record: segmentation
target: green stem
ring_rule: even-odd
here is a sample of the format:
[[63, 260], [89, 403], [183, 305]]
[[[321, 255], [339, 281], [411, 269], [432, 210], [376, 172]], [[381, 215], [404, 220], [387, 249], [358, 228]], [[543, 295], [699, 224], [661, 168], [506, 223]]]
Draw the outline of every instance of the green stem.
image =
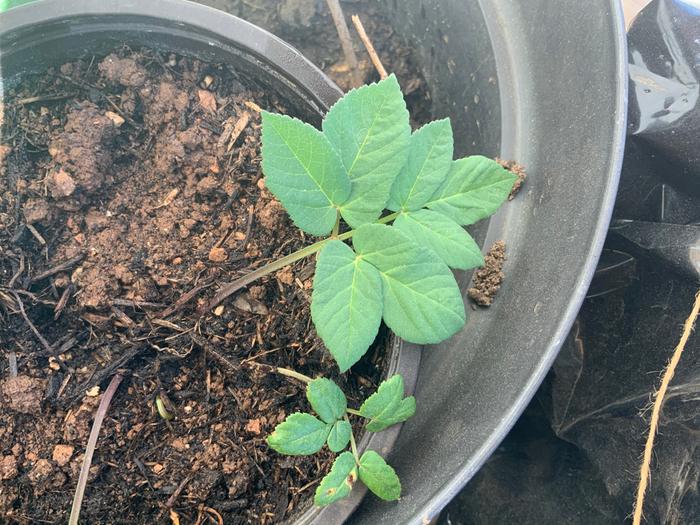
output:
[[[352, 453], [355, 459], [357, 465], [359, 466], [360, 462], [359, 454], [358, 453], [357, 446], [355, 441], [354, 434], [352, 431], [352, 426], [351, 428], [350, 441]], [[349, 418], [346, 413], [344, 417], [345, 421], [349, 424], [350, 424]]]
[[277, 367], [275, 370], [280, 374], [289, 377], [293, 378], [308, 384], [314, 380], [308, 376], [292, 370], [280, 367]]
[[[325, 244], [331, 240], [339, 240], [343, 241], [352, 237], [356, 230], [350, 230], [335, 237], [327, 238], [310, 245], [261, 267], [230, 283], [223, 287], [200, 312], [203, 314], [213, 309], [235, 292], [266, 275], [270, 274], [311, 255], [321, 250]], [[380, 224], [386, 224], [392, 221], [398, 217], [401, 212], [395, 212], [376, 221]]]
[[357, 410], [349, 408], [346, 409], [347, 413], [358, 416], [363, 417], [361, 413]]
[[340, 225], [340, 212], [341, 211], [337, 210], [336, 215], [336, 220], [332, 230], [331, 236], [334, 238], [338, 236]]
[[400, 212], [395, 212], [381, 218], [377, 221], [377, 223], [382, 224], [386, 224], [393, 221], [394, 220], [402, 213]]

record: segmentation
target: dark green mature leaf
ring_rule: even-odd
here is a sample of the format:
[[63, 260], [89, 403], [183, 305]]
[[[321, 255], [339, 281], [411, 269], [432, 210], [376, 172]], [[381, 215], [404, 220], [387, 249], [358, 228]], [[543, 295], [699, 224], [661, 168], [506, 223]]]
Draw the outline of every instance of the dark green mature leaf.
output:
[[468, 225], [487, 217], [495, 212], [508, 196], [516, 179], [515, 175], [501, 166], [494, 160], [481, 156], [470, 156], [453, 162], [450, 172], [444, 182], [427, 203], [427, 207], [442, 213], [462, 225]]
[[427, 209], [422, 209], [415, 211], [401, 213], [394, 223], [394, 227], [419, 244], [430, 248], [449, 266], [453, 268], [466, 269], [482, 266], [484, 261], [479, 247], [470, 235], [459, 225], [451, 219], [441, 213]]
[[351, 424], [344, 420], [338, 420], [333, 426], [328, 437], [327, 442], [329, 449], [334, 452], [339, 452], [343, 450], [347, 447], [351, 437], [352, 429]]
[[315, 494], [314, 503], [318, 506], [325, 506], [330, 504], [349, 495], [358, 476], [356, 465], [353, 455], [349, 452], [345, 452], [336, 458], [330, 471], [322, 480], [316, 490]]
[[284, 115], [262, 112], [262, 164], [267, 187], [282, 203], [297, 226], [311, 235], [324, 235], [330, 232], [336, 220], [338, 207], [349, 197], [351, 189], [350, 181], [337, 154], [324, 134], [308, 124]]
[[376, 336], [382, 318], [382, 281], [377, 269], [357, 256], [350, 247], [338, 240], [332, 240], [321, 250], [317, 263], [312, 296], [311, 313], [317, 332], [337, 362], [341, 372], [345, 372], [362, 357]]
[[453, 156], [453, 136], [449, 118], [428, 123], [413, 133], [410, 140], [408, 160], [394, 182], [388, 203], [387, 208], [393, 211], [404, 210], [417, 210], [423, 207], [445, 179], [451, 167]]
[[350, 197], [340, 207], [342, 217], [354, 228], [376, 220], [385, 207], [394, 180], [407, 160], [410, 135], [409, 115], [396, 78], [393, 74], [382, 81], [350, 91], [330, 109], [323, 123], [323, 131], [339, 155], [352, 185]]
[[383, 318], [389, 328], [400, 337], [408, 341], [420, 344], [437, 343], [450, 337], [464, 325], [466, 318], [463, 300], [453, 275], [445, 263], [431, 250], [419, 246], [395, 228], [378, 224], [359, 227], [353, 237], [353, 244], [358, 255], [378, 269], [382, 278], [384, 294]]
[[289, 455], [309, 455], [319, 451], [325, 443], [331, 429], [332, 425], [324, 423], [312, 415], [305, 413], [293, 413], [277, 426], [273, 432], [267, 439], [269, 446], [279, 453]]
[[307, 397], [314, 411], [319, 415], [321, 419], [327, 423], [332, 424], [344, 416], [347, 408], [347, 400], [345, 395], [341, 389], [332, 381], [326, 378], [318, 378], [308, 383], [306, 391]]
[[406, 420], [414, 415], [416, 406], [415, 398], [411, 396], [404, 398], [404, 382], [402, 376], [394, 375], [389, 379], [382, 382], [376, 392], [366, 399], [359, 411], [362, 416], [370, 420], [366, 429], [373, 432], [379, 432], [393, 425]]
[[372, 450], [368, 450], [360, 458], [359, 476], [362, 481], [375, 495], [384, 500], [388, 501], [399, 500], [401, 493], [401, 483], [393, 468], [387, 464], [381, 456]]

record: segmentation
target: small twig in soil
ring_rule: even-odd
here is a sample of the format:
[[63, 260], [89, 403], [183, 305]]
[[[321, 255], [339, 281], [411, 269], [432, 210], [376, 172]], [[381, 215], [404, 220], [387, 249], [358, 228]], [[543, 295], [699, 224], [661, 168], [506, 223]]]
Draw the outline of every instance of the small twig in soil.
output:
[[57, 320], [60, 316], [63, 310], [66, 306], [74, 289], [72, 282], [66, 287], [54, 309], [54, 320]]
[[143, 346], [136, 346], [127, 349], [120, 357], [105, 367], [101, 370], [94, 372], [92, 376], [78, 387], [72, 397], [72, 401], [74, 402], [83, 397], [85, 391], [87, 391], [117, 370], [123, 368], [126, 364], [143, 350]]
[[15, 351], [11, 351], [8, 353], [9, 369], [9, 377], [12, 378], [17, 377], [18, 373], [17, 357]]
[[14, 290], [9, 291], [11, 292], [17, 302], [20, 312], [26, 322], [34, 334], [48, 352], [52, 352], [52, 345], [48, 343], [48, 342], [37, 329], [28, 316], [24, 308], [24, 305], [19, 296]]
[[46, 246], [47, 243], [43, 237], [38, 231], [32, 224], [26, 224], [26, 227], [32, 234], [36, 239], [42, 246]]
[[224, 525], [224, 521], [220, 513], [213, 508], [202, 505], [200, 505], [199, 510], [199, 514], [196, 521], [195, 525], [201, 525], [203, 522], [205, 514], [208, 514], [210, 517], [213, 516], [216, 518], [218, 525]]
[[687, 342], [694, 327], [697, 318], [700, 313], [700, 289], [695, 296], [694, 305], [690, 314], [684, 323], [683, 330], [680, 340], [662, 377], [661, 384], [655, 396], [649, 432], [646, 442], [640, 474], [636, 500], [634, 508], [633, 525], [640, 525], [642, 519], [644, 500], [651, 472], [650, 467], [655, 438], [658, 428], [661, 410], [665, 396]]
[[371, 41], [368, 36], [358, 15], [354, 15], [351, 17], [354, 25], [364, 45], [371, 60], [381, 79], [385, 79], [388, 75]]
[[352, 71], [353, 83], [355, 87], [359, 87], [362, 83], [361, 73], [359, 67], [357, 57], [355, 53], [347, 24], [339, 0], [326, 0], [330, 12], [338, 34], [345, 58]]
[[23, 255], [20, 258], [19, 266], [17, 271], [12, 277], [8, 283], [7, 287], [9, 288], [13, 288], [16, 281], [19, 277], [24, 271], [25, 267], [25, 259]]
[[183, 307], [197, 295], [203, 290], [207, 288], [213, 284], [213, 282], [204, 284], [195, 287], [178, 298], [175, 303], [158, 314], [158, 317], [161, 319], [168, 317], [179, 310]]
[[111, 302], [113, 306], [117, 306], [137, 308], [142, 308], [146, 307], [155, 308], [161, 308], [165, 306], [163, 303], [148, 302], [142, 301], [137, 301], [122, 299], [115, 299]]
[[254, 220], [254, 206], [250, 205], [248, 209], [248, 217], [246, 230], [245, 237], [242, 244], [242, 249], [243, 251], [246, 247], [250, 238], [251, 230], [252, 232], [252, 227]]
[[73, 97], [77, 94], [72, 93], [71, 94], [49, 95], [43, 95], [25, 98], [18, 100], [16, 103], [17, 106], [30, 104], [38, 102], [51, 101], [55, 101]]
[[31, 280], [32, 283], [39, 281], [56, 274], [69, 269], [79, 262], [84, 258], [85, 254], [80, 254], [73, 257], [33, 277]]
[[171, 509], [175, 504], [178, 498], [188, 483], [191, 481], [192, 477], [190, 474], [181, 481], [175, 490], [169, 498], [166, 503], [166, 508]]
[[114, 395], [122, 379], [121, 374], [116, 374], [112, 379], [100, 402], [94, 421], [88, 441], [84, 456], [74, 497], [69, 520], [69, 525], [78, 525], [78, 521], [85, 490], [87, 483], [93, 456], [102, 424]]

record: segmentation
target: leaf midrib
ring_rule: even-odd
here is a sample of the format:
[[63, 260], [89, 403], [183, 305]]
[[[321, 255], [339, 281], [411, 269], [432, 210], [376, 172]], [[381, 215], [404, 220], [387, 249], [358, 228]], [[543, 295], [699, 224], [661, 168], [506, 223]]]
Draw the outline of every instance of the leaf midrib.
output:
[[359, 148], [351, 165], [347, 172], [348, 177], [352, 180], [352, 174], [353, 170], [365, 147], [370, 137], [378, 119], [390, 97], [384, 96], [381, 102], [378, 110], [376, 111], [371, 124], [363, 140], [362, 144], [359, 145]]
[[[286, 138], [279, 130], [274, 121], [273, 120], [272, 126], [275, 131], [292, 155], [303, 168], [309, 177], [317, 186], [321, 193], [325, 196], [329, 203], [329, 207], [333, 207], [333, 201], [325, 190], [312, 174], [308, 167], [299, 157], [291, 146], [290, 142]], [[309, 147], [313, 148], [313, 142], [309, 141]], [[324, 165], [324, 181], [326, 168]], [[310, 190], [295, 190], [298, 191], [312, 191]], [[310, 157], [314, 156], [310, 152]]]

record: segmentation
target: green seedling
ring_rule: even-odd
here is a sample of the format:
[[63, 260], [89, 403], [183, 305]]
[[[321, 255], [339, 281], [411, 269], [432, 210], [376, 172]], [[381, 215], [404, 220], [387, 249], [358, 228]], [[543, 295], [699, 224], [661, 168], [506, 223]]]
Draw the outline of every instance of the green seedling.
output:
[[[219, 291], [209, 307], [259, 278], [315, 253], [317, 257], [310, 312], [317, 332], [344, 373], [364, 355], [376, 337], [382, 319], [397, 336], [418, 344], [439, 343], [456, 333], [467, 321], [463, 298], [450, 268], [467, 269], [484, 264], [480, 249], [463, 227], [492, 215], [508, 196], [517, 178], [490, 158], [474, 156], [453, 160], [453, 135], [449, 119], [434, 121], [411, 133], [408, 112], [396, 78], [392, 75], [381, 81], [349, 92], [330, 109], [320, 129], [285, 115], [262, 112], [262, 165], [267, 188], [278, 198], [296, 225], [306, 233], [325, 238], [246, 275]], [[358, 410], [348, 409], [346, 396], [335, 383], [325, 378], [311, 379], [294, 371], [277, 370], [307, 383], [307, 397], [315, 413], [293, 413], [266, 439], [271, 447], [281, 454], [306, 455], [317, 453], [325, 445], [339, 456], [316, 490], [315, 503], [321, 507], [349, 495], [357, 478], [382, 500], [398, 500], [402, 487], [395, 472], [376, 451], [368, 450], [359, 456], [348, 413], [367, 419], [366, 431], [379, 432], [414, 415], [415, 398], [405, 397], [403, 379], [397, 375], [382, 383]]]
[[268, 444], [277, 452], [288, 455], [309, 455], [320, 451], [325, 444], [332, 452], [338, 453], [330, 471], [321, 481], [316, 491], [314, 501], [317, 506], [325, 506], [345, 497], [350, 494], [358, 478], [378, 497], [388, 501], [397, 500], [401, 494], [401, 483], [393, 468], [375, 451], [368, 450], [359, 455], [348, 413], [366, 419], [366, 431], [378, 432], [410, 418], [415, 412], [415, 400], [412, 396], [404, 398], [404, 383], [401, 375], [395, 375], [380, 384], [376, 392], [366, 399], [357, 411], [348, 407], [346, 396], [336, 383], [326, 378], [312, 379], [296, 372], [284, 369], [277, 369], [280, 373], [305, 381], [307, 398], [316, 416], [309, 413], [293, 413], [277, 426], [274, 431], [267, 439]]
[[463, 299], [450, 268], [467, 269], [484, 264], [480, 249], [463, 227], [492, 215], [507, 198], [516, 177], [491, 159], [476, 155], [453, 161], [453, 136], [449, 118], [432, 122], [411, 133], [408, 112], [396, 78], [392, 75], [385, 80], [350, 91], [329, 110], [320, 130], [289, 116], [262, 112], [262, 164], [267, 188], [279, 199], [296, 225], [305, 232], [326, 238], [254, 271], [221, 289], [209, 307], [259, 278], [313, 254], [318, 254], [312, 295], [311, 312], [316, 331], [344, 373], [364, 355], [375, 338], [382, 320], [398, 336], [413, 343], [430, 344], [445, 340], [458, 331], [467, 321]]

